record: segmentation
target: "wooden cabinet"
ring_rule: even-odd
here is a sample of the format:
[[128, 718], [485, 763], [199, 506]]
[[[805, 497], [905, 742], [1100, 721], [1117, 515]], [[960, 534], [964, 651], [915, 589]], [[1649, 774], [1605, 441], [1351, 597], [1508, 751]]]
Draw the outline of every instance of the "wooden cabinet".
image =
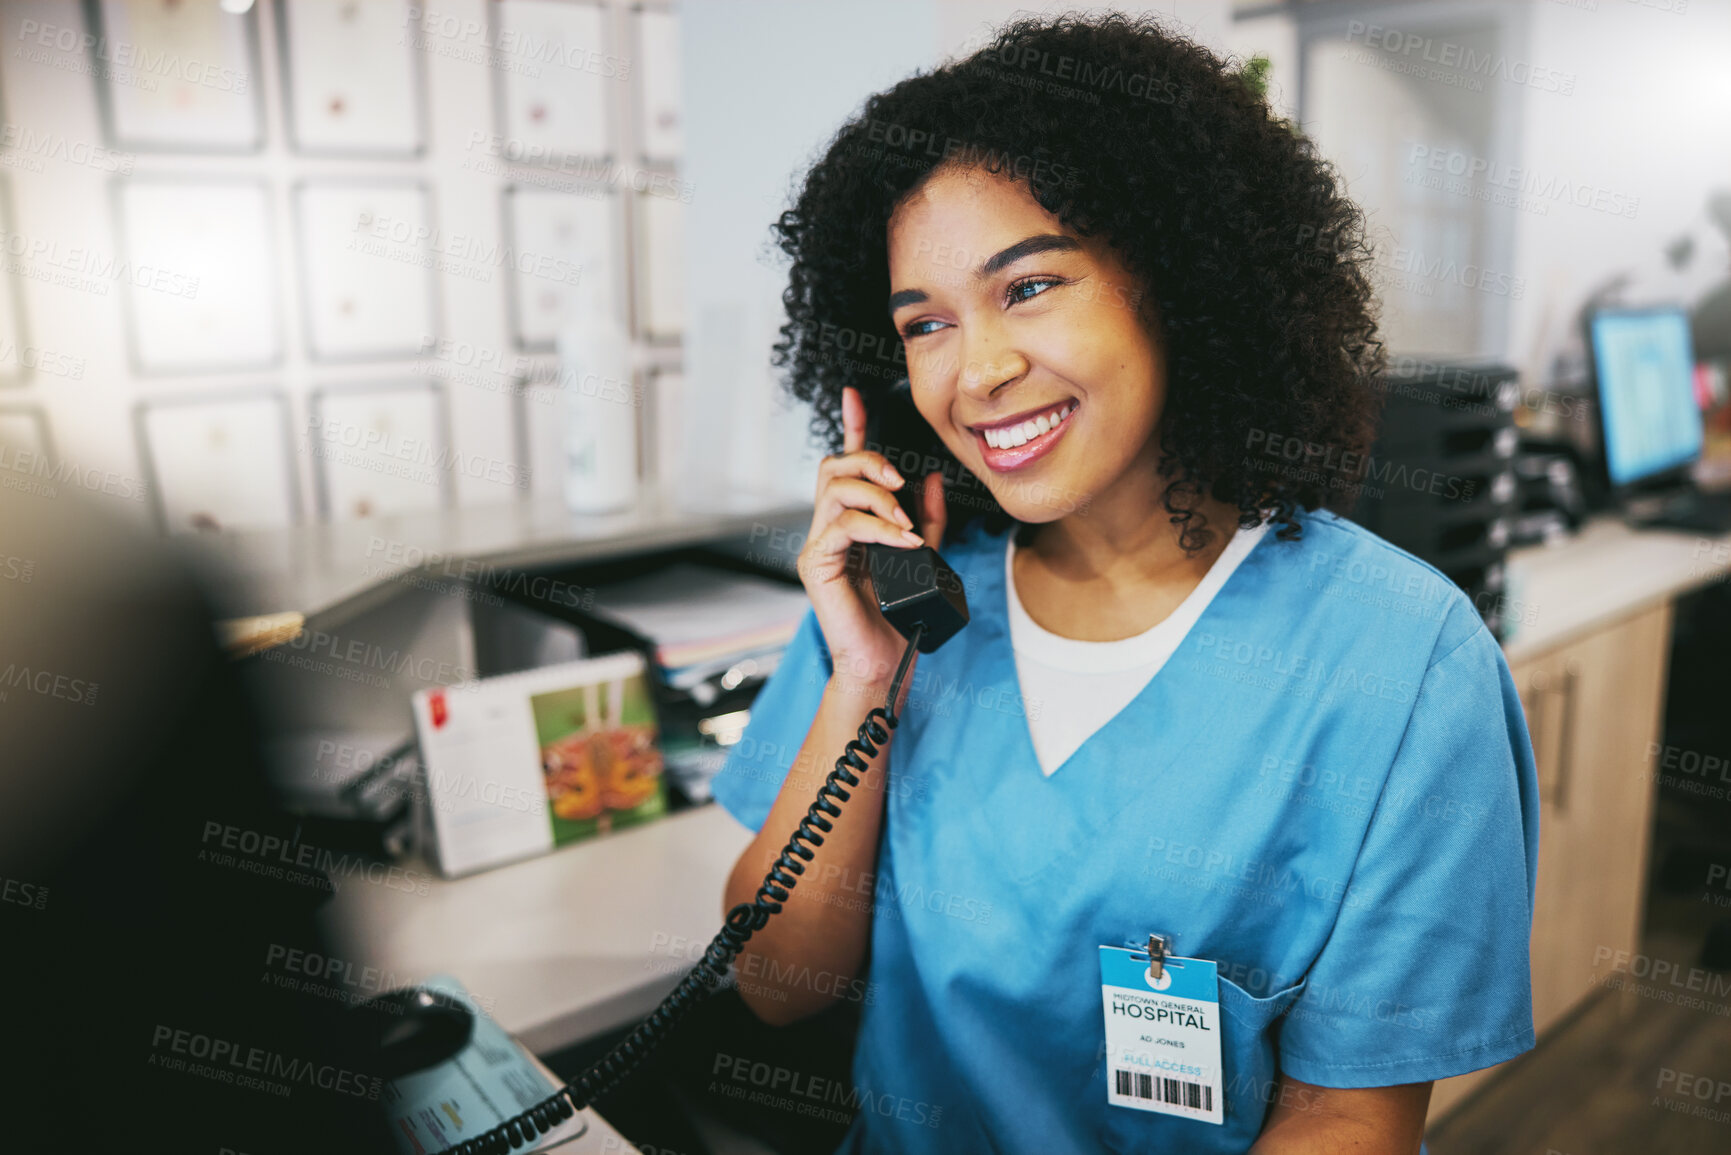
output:
[[[1590, 992], [1596, 950], [1636, 950], [1642, 919], [1654, 784], [1648, 744], [1659, 740], [1671, 623], [1670, 602], [1666, 601], [1585, 636], [1511, 665], [1532, 737], [1541, 801], [1540, 849], [1531, 944], [1534, 1023], [1540, 1035]], [[1434, 1121], [1493, 1072], [1494, 1068], [1437, 1083], [1429, 1115]]]

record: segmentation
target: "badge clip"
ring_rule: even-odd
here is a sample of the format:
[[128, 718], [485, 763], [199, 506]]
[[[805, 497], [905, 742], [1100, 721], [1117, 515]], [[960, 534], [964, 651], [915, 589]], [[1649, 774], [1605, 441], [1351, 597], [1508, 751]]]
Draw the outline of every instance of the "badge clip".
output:
[[1145, 946], [1132, 939], [1125, 940], [1124, 948], [1137, 952], [1146, 951], [1149, 964], [1148, 977], [1157, 983], [1163, 980], [1165, 968], [1170, 961], [1173, 966], [1182, 967], [1183, 963], [1174, 961], [1171, 952], [1172, 940], [1177, 936], [1150, 932], [1147, 936]]
[[1151, 933], [1148, 937], [1147, 949], [1149, 954], [1150, 972], [1156, 982], [1160, 981], [1163, 975], [1165, 959], [1167, 952], [1167, 941], [1165, 936]]

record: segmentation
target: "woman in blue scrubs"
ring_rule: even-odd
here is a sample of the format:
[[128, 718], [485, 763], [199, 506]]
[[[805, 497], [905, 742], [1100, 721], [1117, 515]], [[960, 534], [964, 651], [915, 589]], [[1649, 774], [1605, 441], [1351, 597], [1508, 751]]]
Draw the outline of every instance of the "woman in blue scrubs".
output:
[[[895, 730], [786, 904], [738, 960], [742, 997], [767, 1022], [790, 1023], [865, 985], [847, 1152], [1416, 1152], [1433, 1081], [1505, 1061], [1533, 1046], [1527, 949], [1537, 845], [1537, 784], [1518, 700], [1499, 647], [1467, 599], [1435, 570], [1327, 510], [1363, 480], [1380, 360], [1360, 217], [1311, 148], [1211, 53], [1145, 22], [1114, 17], [1016, 23], [975, 56], [876, 95], [833, 141], [777, 230], [793, 262], [781, 362], [831, 440], [798, 570], [813, 605], [714, 787], [719, 800], [758, 834], [730, 876], [727, 905], [748, 901], [868, 708], [882, 704], [903, 645], [847, 562], [854, 543], [937, 544], [964, 582], [972, 623], [913, 667]], [[1213, 964], [1192, 1046], [1219, 1047], [1218, 1089], [1141, 1097], [1108, 1028], [1100, 949], [1142, 945], [1166, 935], [1177, 968]], [[930, 444], [866, 446], [863, 394], [905, 373]], [[1184, 1051], [1176, 1034], [1142, 1039]]]

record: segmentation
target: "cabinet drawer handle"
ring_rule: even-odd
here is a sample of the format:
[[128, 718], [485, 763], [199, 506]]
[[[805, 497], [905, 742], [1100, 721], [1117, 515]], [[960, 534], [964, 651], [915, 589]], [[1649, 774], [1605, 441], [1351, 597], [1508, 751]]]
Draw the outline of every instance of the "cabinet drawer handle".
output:
[[1559, 812], [1564, 810], [1572, 777], [1572, 768], [1574, 744], [1574, 732], [1579, 674], [1579, 662], [1572, 659], [1565, 664], [1560, 692], [1562, 699], [1562, 715], [1557, 767], [1552, 802]]
[[[1530, 737], [1530, 743], [1535, 762], [1540, 797], [1542, 801], [1549, 801], [1554, 793], [1554, 777], [1547, 774], [1546, 749], [1543, 742], [1545, 731], [1545, 713], [1548, 695], [1543, 687], [1539, 686], [1535, 677], [1522, 701]], [[1554, 764], [1554, 751], [1551, 762]]]

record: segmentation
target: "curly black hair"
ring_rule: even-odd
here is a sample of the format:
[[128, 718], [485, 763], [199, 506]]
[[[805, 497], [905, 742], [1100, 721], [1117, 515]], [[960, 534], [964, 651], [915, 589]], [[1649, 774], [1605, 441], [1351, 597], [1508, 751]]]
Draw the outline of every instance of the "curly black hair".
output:
[[[1206, 49], [1147, 18], [1116, 15], [1028, 19], [1010, 23], [976, 53], [874, 95], [835, 136], [773, 231], [793, 265], [783, 297], [787, 318], [773, 357], [791, 394], [813, 405], [812, 433], [833, 452], [841, 450], [841, 391], [852, 384], [869, 398], [906, 373], [905, 351], [888, 315], [888, 223], [899, 202], [945, 164], [973, 165], [1020, 180], [1039, 204], [1080, 235], [1103, 237], [1141, 282], [1149, 324], [1157, 324], [1166, 360], [1168, 393], [1159, 427], [1160, 470], [1172, 479], [1163, 502], [1187, 550], [1201, 549], [1211, 537], [1196, 503], [1203, 493], [1237, 508], [1243, 527], [1273, 518], [1283, 539], [1298, 536], [1296, 510], [1340, 505], [1375, 431], [1383, 348], [1378, 338], [1363, 217], [1312, 144], [1272, 114], [1253, 81]], [[989, 529], [1014, 523], [932, 434], [929, 446], [951, 481], [951, 537], [983, 509]], [[1308, 447], [1301, 466], [1257, 451], [1271, 439]]]

